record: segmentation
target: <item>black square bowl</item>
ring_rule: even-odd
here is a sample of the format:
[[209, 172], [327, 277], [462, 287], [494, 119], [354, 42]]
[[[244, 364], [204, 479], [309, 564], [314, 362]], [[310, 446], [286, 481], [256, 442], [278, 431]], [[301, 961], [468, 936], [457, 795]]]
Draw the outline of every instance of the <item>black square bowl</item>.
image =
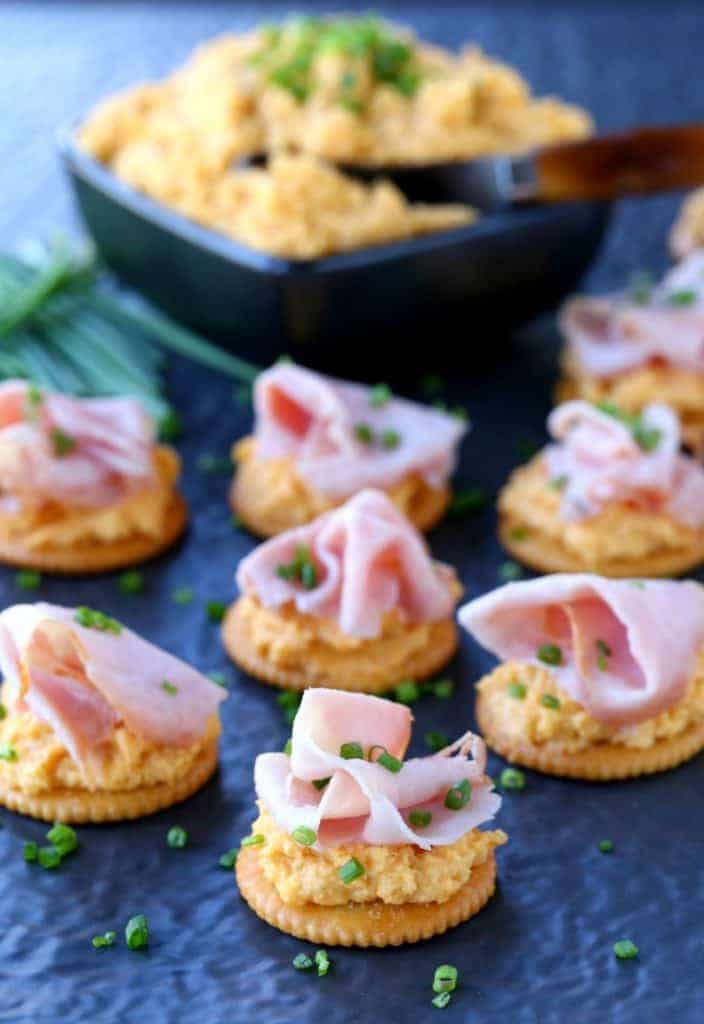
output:
[[200, 226], [130, 188], [79, 148], [71, 132], [60, 139], [60, 152], [83, 217], [103, 260], [125, 281], [178, 320], [211, 337], [238, 354], [265, 364], [286, 352], [310, 366], [343, 368], [354, 365], [358, 377], [410, 358], [410, 345], [425, 345], [432, 349], [434, 365], [447, 358], [459, 364], [476, 360], [486, 334], [493, 340], [554, 305], [577, 284], [593, 257], [610, 218], [607, 204], [577, 203], [517, 208], [485, 215], [472, 225], [313, 260], [282, 259], [253, 249]]

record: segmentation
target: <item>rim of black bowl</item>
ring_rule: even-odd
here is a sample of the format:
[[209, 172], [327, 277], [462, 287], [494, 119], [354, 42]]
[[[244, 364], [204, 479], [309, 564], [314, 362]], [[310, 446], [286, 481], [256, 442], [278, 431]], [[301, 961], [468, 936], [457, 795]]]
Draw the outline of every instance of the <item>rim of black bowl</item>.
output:
[[258, 250], [219, 232], [201, 225], [127, 184], [79, 146], [76, 139], [76, 130], [83, 120], [79, 119], [57, 133], [58, 150], [70, 173], [80, 178], [135, 215], [172, 234], [182, 237], [191, 244], [215, 253], [228, 261], [269, 274], [285, 275], [327, 273], [373, 263], [390, 262], [416, 253], [451, 248], [459, 242], [507, 231], [514, 232], [520, 223], [544, 222], [553, 217], [563, 217], [567, 208], [579, 207], [602, 208], [604, 216], [608, 215], [609, 203], [582, 202], [516, 207], [484, 213], [480, 211], [478, 219], [470, 224], [316, 258], [285, 258]]

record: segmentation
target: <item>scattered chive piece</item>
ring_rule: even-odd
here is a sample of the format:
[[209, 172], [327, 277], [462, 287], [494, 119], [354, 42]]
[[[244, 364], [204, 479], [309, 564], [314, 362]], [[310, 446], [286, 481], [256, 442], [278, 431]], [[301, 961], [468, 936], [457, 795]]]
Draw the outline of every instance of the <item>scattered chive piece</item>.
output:
[[383, 448], [391, 450], [397, 448], [401, 442], [401, 435], [396, 430], [390, 429], [382, 432], [380, 436], [380, 442]]
[[370, 748], [368, 757], [370, 761], [374, 761], [374, 752], [381, 749], [381, 753], [376, 758], [375, 763], [380, 764], [389, 771], [393, 773], [397, 773], [401, 771], [403, 766], [403, 762], [392, 755], [388, 751], [385, 747], [379, 745], [375, 745]]
[[427, 747], [435, 754], [449, 745], [448, 737], [443, 733], [436, 731], [428, 731], [424, 737], [424, 741]]
[[197, 468], [201, 471], [207, 473], [216, 474], [221, 473], [226, 474], [232, 471], [232, 462], [230, 458], [226, 456], [222, 456], [206, 453], [198, 457], [197, 464]]
[[447, 699], [451, 697], [454, 691], [454, 684], [452, 680], [448, 679], [442, 679], [432, 682], [430, 686], [435, 697], [442, 699]]
[[194, 595], [192, 587], [184, 586], [173, 591], [172, 596], [172, 601], [177, 604], [182, 605], [190, 604], [193, 600]]
[[46, 838], [52, 845], [62, 859], [77, 849], [78, 845], [78, 839], [74, 829], [67, 825], [60, 823], [55, 823], [52, 827], [46, 834]]
[[421, 828], [426, 827], [432, 822], [432, 814], [430, 811], [416, 810], [412, 810], [408, 815], [409, 822], [412, 826]]
[[217, 685], [225, 689], [228, 689], [228, 683], [226, 675], [223, 671], [216, 670], [207, 673], [209, 679]]
[[242, 839], [241, 844], [241, 848], [252, 847], [262, 845], [266, 842], [265, 836], [260, 833], [254, 833]]
[[540, 702], [542, 706], [554, 710], [558, 710], [561, 705], [560, 700], [552, 694], [546, 693], [542, 695]]
[[512, 768], [506, 768], [501, 773], [499, 781], [499, 785], [504, 789], [514, 791], [522, 791], [526, 787], [526, 782], [524, 773], [518, 769]]
[[527, 539], [529, 535], [529, 532], [527, 528], [523, 526], [519, 526], [512, 529], [510, 533], [511, 539], [517, 542], [521, 542]]
[[182, 419], [178, 412], [171, 408], [161, 417], [158, 424], [159, 436], [162, 441], [175, 441], [181, 438], [183, 434], [183, 424]]
[[612, 841], [608, 839], [603, 839], [599, 841], [598, 848], [600, 852], [605, 853], [609, 853], [613, 852], [614, 847]]
[[7, 712], [5, 707], [1, 702], [0, 705], [0, 721], [6, 718]]
[[220, 856], [218, 863], [221, 868], [229, 870], [233, 868], [236, 862], [238, 856], [239, 850], [234, 848], [227, 851]]
[[445, 797], [444, 804], [447, 809], [456, 811], [462, 809], [469, 801], [471, 797], [471, 785], [467, 779], [463, 779], [448, 790]]
[[101, 935], [97, 935], [92, 938], [91, 941], [92, 946], [97, 949], [107, 948], [115, 944], [116, 934], [114, 931], [109, 931]]
[[441, 965], [434, 971], [433, 987], [433, 991], [437, 993], [454, 991], [457, 985], [458, 975], [458, 969], [451, 965]]
[[93, 628], [100, 631], [112, 633], [116, 635], [120, 635], [122, 631], [122, 627], [118, 621], [104, 613], [85, 606], [81, 606], [76, 609], [74, 618], [77, 623], [86, 628]]
[[297, 970], [308, 970], [313, 967], [314, 962], [306, 953], [299, 953], [294, 958], [292, 962], [293, 967]]
[[600, 671], [605, 671], [608, 667], [608, 658], [612, 655], [612, 650], [606, 642], [598, 638], [595, 643], [597, 650], [597, 666]]
[[316, 584], [316, 570], [314, 565], [310, 562], [305, 562], [301, 567], [301, 571], [300, 575], [301, 581], [306, 590], [310, 590], [314, 589]]
[[538, 450], [539, 446], [534, 440], [528, 439], [523, 439], [518, 442], [517, 447], [518, 455], [522, 461], [528, 461]]
[[301, 694], [296, 691], [284, 691], [277, 695], [277, 702], [281, 708], [285, 719], [288, 725], [292, 725], [297, 713], [301, 698]]
[[649, 428], [641, 424], [637, 424], [633, 429], [633, 435], [636, 442], [643, 451], [650, 452], [657, 448], [662, 438], [662, 431], [657, 428]]
[[616, 957], [621, 960], [632, 959], [637, 957], [639, 953], [638, 947], [630, 940], [624, 939], [616, 942], [613, 947], [613, 951]]
[[224, 602], [218, 601], [208, 601], [206, 604], [206, 613], [210, 622], [215, 623], [221, 623], [225, 616], [227, 608]]
[[331, 965], [327, 952], [323, 949], [321, 949], [316, 951], [314, 958], [318, 976], [321, 977], [325, 976], [329, 972]]
[[630, 585], [638, 589], [645, 589], [645, 581], [637, 579], [632, 579], [628, 581]]
[[125, 938], [127, 946], [130, 950], [136, 950], [144, 948], [148, 945], [149, 937], [148, 923], [145, 915], [139, 914], [129, 919], [125, 929]]
[[45, 846], [38, 849], [38, 862], [43, 869], [52, 870], [58, 868], [61, 863], [62, 858], [60, 852], [53, 846]]
[[373, 430], [369, 424], [365, 423], [359, 423], [355, 425], [354, 430], [357, 440], [366, 445], [371, 445], [375, 439], [375, 435]]
[[231, 524], [234, 529], [243, 529], [243, 522], [239, 515], [234, 512], [231, 516]]
[[57, 427], [52, 429], [50, 436], [55, 457], [63, 457], [69, 454], [76, 448], [77, 442], [74, 438]]
[[444, 379], [438, 374], [427, 374], [420, 380], [420, 389], [424, 396], [429, 399], [436, 398], [444, 391], [445, 387]]
[[357, 742], [346, 742], [341, 745], [339, 755], [345, 759], [364, 759], [364, 754], [362, 746]]
[[520, 579], [523, 575], [523, 571], [517, 563], [509, 560], [503, 563], [498, 570], [498, 577], [503, 582], [510, 582]]
[[555, 491], [562, 491], [567, 486], [569, 479], [565, 473], [549, 480], [548, 486]]
[[635, 303], [640, 305], [644, 305], [648, 304], [651, 298], [653, 283], [653, 278], [651, 273], [646, 270], [640, 270], [633, 274], [629, 286], [630, 299]]
[[443, 991], [434, 996], [431, 1004], [437, 1008], [446, 1008], [451, 1001], [451, 993], [448, 991]]
[[317, 835], [314, 830], [306, 826], [298, 826], [292, 831], [291, 836], [295, 842], [300, 845], [308, 847], [314, 845], [317, 840]]
[[283, 752], [288, 756], [290, 756], [292, 751], [292, 741], [290, 737], [286, 742], [285, 747], [284, 745]]
[[421, 697], [421, 691], [419, 685], [413, 680], [408, 679], [398, 683], [394, 690], [394, 695], [396, 700], [404, 704], [409, 705], [416, 702]]
[[316, 779], [312, 783], [315, 788], [320, 791], [326, 787], [330, 780], [330, 776], [326, 778]]
[[134, 568], [121, 574], [118, 580], [118, 587], [124, 594], [131, 595], [138, 594], [142, 592], [144, 588], [144, 578], [142, 573]]
[[392, 397], [392, 392], [388, 385], [384, 383], [380, 383], [371, 388], [369, 399], [370, 405], [375, 408], [379, 408], [382, 407], [388, 403]]
[[307, 590], [313, 590], [317, 582], [317, 571], [308, 547], [304, 545], [298, 545], [292, 562], [280, 564], [276, 569], [276, 575], [280, 578], [290, 581], [299, 580]]
[[166, 838], [167, 846], [172, 849], [182, 849], [186, 847], [188, 843], [188, 834], [186, 830], [180, 826], [173, 826], [168, 830]]
[[171, 696], [177, 695], [178, 691], [178, 687], [173, 684], [167, 680], [162, 680], [162, 688], [165, 692]]
[[15, 584], [18, 589], [27, 590], [36, 590], [40, 587], [42, 580], [41, 573], [33, 570], [20, 570], [15, 577]]
[[488, 497], [486, 490], [481, 487], [477, 486], [475, 487], [464, 488], [455, 492], [448, 508], [448, 514], [454, 518], [460, 518], [471, 513], [479, 511], [487, 505]]
[[14, 762], [18, 760], [17, 750], [9, 744], [5, 743], [0, 745], [0, 759], [9, 762]]
[[525, 699], [527, 692], [527, 687], [523, 684], [516, 681], [512, 681], [507, 686], [507, 695], [513, 698], [521, 700]]
[[563, 658], [561, 648], [556, 645], [550, 644], [544, 644], [537, 650], [537, 658], [546, 664], [554, 666], [558, 666], [562, 664]]
[[29, 863], [37, 861], [39, 849], [36, 842], [31, 841], [24, 844], [23, 853], [24, 861]]
[[668, 297], [668, 301], [671, 305], [678, 306], [688, 306], [695, 303], [698, 297], [698, 292], [688, 289], [671, 293]]
[[364, 868], [356, 858], [352, 857], [338, 869], [338, 876], [344, 884], [350, 884], [364, 874]]

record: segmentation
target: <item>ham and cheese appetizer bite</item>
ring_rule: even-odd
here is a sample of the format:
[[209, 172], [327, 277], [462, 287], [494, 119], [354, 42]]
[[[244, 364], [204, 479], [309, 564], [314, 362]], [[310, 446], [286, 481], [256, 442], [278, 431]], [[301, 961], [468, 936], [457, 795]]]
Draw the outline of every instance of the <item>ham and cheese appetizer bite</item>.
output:
[[680, 453], [680, 424], [672, 408], [656, 403], [646, 406], [641, 415], [629, 415], [608, 404], [594, 405], [577, 399], [557, 407], [548, 418], [548, 429], [555, 441], [513, 474], [499, 496], [499, 533], [503, 544], [517, 559], [540, 571], [591, 571], [611, 577], [676, 575], [704, 562], [704, 469], [691, 457]]
[[697, 583], [653, 580], [610, 580], [594, 575], [552, 575], [528, 582], [509, 584], [462, 607], [459, 621], [481, 645], [501, 659], [502, 664], [478, 683], [476, 717], [489, 746], [508, 759], [550, 774], [593, 780], [619, 779], [669, 769], [692, 757], [704, 747], [704, 588]]
[[151, 557], [173, 544], [185, 529], [187, 514], [185, 503], [174, 489], [181, 470], [177, 454], [169, 447], [156, 444], [155, 424], [134, 398], [84, 399], [40, 390], [24, 381], [12, 380], [0, 385], [0, 562], [47, 571], [75, 574], [101, 572], [134, 564]]
[[8, 808], [46, 821], [97, 822], [135, 818], [155, 812], [186, 798], [203, 785], [217, 766], [219, 726], [218, 708], [226, 692], [179, 659], [149, 643], [106, 614], [84, 607], [73, 609], [41, 603], [12, 606], [0, 614], [0, 667], [4, 680], [1, 699], [4, 712], [0, 725], [0, 802]]
[[255, 433], [234, 445], [233, 458], [238, 467], [231, 491], [231, 504], [236, 514], [254, 534], [267, 537], [306, 523], [367, 487], [384, 489], [402, 512], [421, 530], [429, 529], [442, 517], [450, 499], [449, 481], [455, 466], [457, 446], [468, 428], [459, 418], [413, 402], [393, 397], [386, 386], [369, 387], [328, 378], [291, 364], [279, 364], [259, 376], [254, 388]]
[[264, 753], [256, 759], [254, 776], [260, 814], [238, 855], [236, 872], [241, 894], [260, 918], [288, 933], [315, 942], [351, 946], [385, 946], [417, 941], [440, 933], [475, 914], [490, 899], [495, 887], [495, 848], [507, 840], [503, 831], [481, 832], [477, 827], [493, 818], [502, 803], [485, 772], [486, 751], [482, 741], [468, 732], [438, 754], [403, 761], [410, 738], [412, 717], [407, 707], [374, 697], [323, 690], [305, 692], [293, 726], [289, 753]]
[[462, 590], [451, 567], [433, 561], [422, 537], [383, 492], [365, 489], [341, 507], [323, 514], [311, 523], [277, 536], [260, 545], [240, 563], [236, 578], [241, 595], [228, 612], [223, 624], [223, 642], [232, 659], [249, 673], [268, 683], [297, 690], [313, 685], [377, 693], [384, 692], [402, 680], [426, 678], [442, 668], [457, 650], [457, 631], [452, 612]]
[[564, 376], [558, 388], [559, 399], [577, 398], [614, 403], [628, 413], [639, 413], [649, 402], [660, 401], [673, 407], [681, 419], [685, 442], [699, 453], [704, 447], [704, 249], [673, 269], [656, 288], [645, 284], [636, 285], [629, 293], [597, 298], [576, 298], [567, 303], [561, 315], [561, 328], [566, 340], [562, 361]]

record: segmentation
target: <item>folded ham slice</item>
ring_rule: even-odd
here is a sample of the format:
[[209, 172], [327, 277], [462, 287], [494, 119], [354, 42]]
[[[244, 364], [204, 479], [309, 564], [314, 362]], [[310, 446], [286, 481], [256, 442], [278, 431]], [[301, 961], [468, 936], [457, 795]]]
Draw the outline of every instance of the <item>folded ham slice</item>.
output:
[[335, 380], [291, 364], [278, 364], [258, 377], [254, 394], [257, 453], [262, 458], [288, 457], [294, 460], [299, 474], [310, 486], [333, 499], [345, 498], [365, 487], [389, 487], [410, 474], [418, 474], [433, 488], [443, 488], [454, 470], [457, 447], [467, 428], [458, 418], [413, 402], [393, 397], [377, 406], [373, 403], [371, 390], [361, 385]]
[[[410, 736], [412, 717], [407, 707], [374, 697], [324, 689], [306, 690], [293, 726], [290, 756], [280, 753], [261, 754], [255, 762], [255, 784], [258, 797], [282, 830], [290, 832], [302, 824], [316, 831], [319, 848], [355, 843], [382, 845], [414, 844], [423, 849], [450, 844], [495, 815], [501, 802], [485, 772], [486, 750], [482, 741], [469, 732], [440, 753], [406, 761], [399, 772], [390, 771], [376, 760], [343, 758], [340, 754], [342, 743], [358, 743], [367, 759], [375, 747], [382, 747], [399, 760], [403, 758]], [[458, 811], [445, 808], [446, 793], [465, 779], [471, 787], [471, 798]], [[425, 827], [412, 826], [408, 815], [413, 809], [431, 812], [431, 822]], [[330, 779], [322, 789], [313, 785], [313, 780]]]
[[155, 440], [155, 425], [136, 399], [130, 398], [87, 399], [70, 397], [59, 393], [39, 392], [23, 381], [11, 380], [0, 385], [0, 511], [13, 512], [19, 508], [54, 501], [73, 506], [102, 507], [113, 504], [131, 493], [149, 486], [153, 479], [152, 451]]
[[[566, 574], [506, 585], [460, 608], [459, 620], [480, 644], [504, 661], [517, 660], [549, 669], [560, 686], [598, 721], [617, 726], [637, 724], [672, 706], [684, 695], [704, 640], [704, 587], [694, 582], [611, 580], [588, 574]], [[561, 663], [547, 664], [537, 656], [543, 644], [560, 648]]]
[[605, 377], [629, 371], [656, 361], [697, 373], [704, 373], [704, 251], [698, 251], [668, 274], [644, 303], [637, 303], [624, 294], [596, 298], [578, 297], [568, 302], [562, 311], [560, 325], [569, 347], [581, 369], [594, 377]]
[[[237, 583], [242, 593], [255, 595], [265, 607], [279, 608], [290, 602], [302, 613], [333, 619], [347, 635], [370, 638], [380, 635], [385, 614], [394, 610], [410, 623], [440, 620], [450, 615], [454, 606], [454, 572], [448, 567], [433, 561], [421, 536], [383, 492], [365, 489], [340, 507], [322, 515], [309, 524], [283, 533], [260, 545], [240, 563], [237, 573]], [[316, 567], [316, 585], [307, 590], [299, 581], [281, 578], [278, 572], [280, 567], [291, 563], [300, 548], [306, 549]]]
[[0, 666], [6, 685], [6, 704], [26, 708], [50, 725], [77, 764], [88, 764], [118, 723], [124, 723], [131, 731], [156, 745], [187, 746], [203, 737], [209, 720], [227, 693], [181, 660], [151, 644], [123, 626], [117, 632], [82, 626], [76, 620], [76, 610], [43, 603], [13, 606], [0, 613]]
[[680, 454], [680, 427], [678, 418], [669, 406], [657, 403], [647, 406], [640, 417], [624, 420], [584, 401], [570, 401], [556, 408], [548, 417], [548, 429], [558, 443], [545, 447], [542, 457], [551, 478], [561, 483], [561, 515], [568, 521], [580, 520], [597, 514], [611, 502], [624, 502], [639, 510], [664, 514], [697, 530], [704, 525], [704, 469], [693, 458]]

